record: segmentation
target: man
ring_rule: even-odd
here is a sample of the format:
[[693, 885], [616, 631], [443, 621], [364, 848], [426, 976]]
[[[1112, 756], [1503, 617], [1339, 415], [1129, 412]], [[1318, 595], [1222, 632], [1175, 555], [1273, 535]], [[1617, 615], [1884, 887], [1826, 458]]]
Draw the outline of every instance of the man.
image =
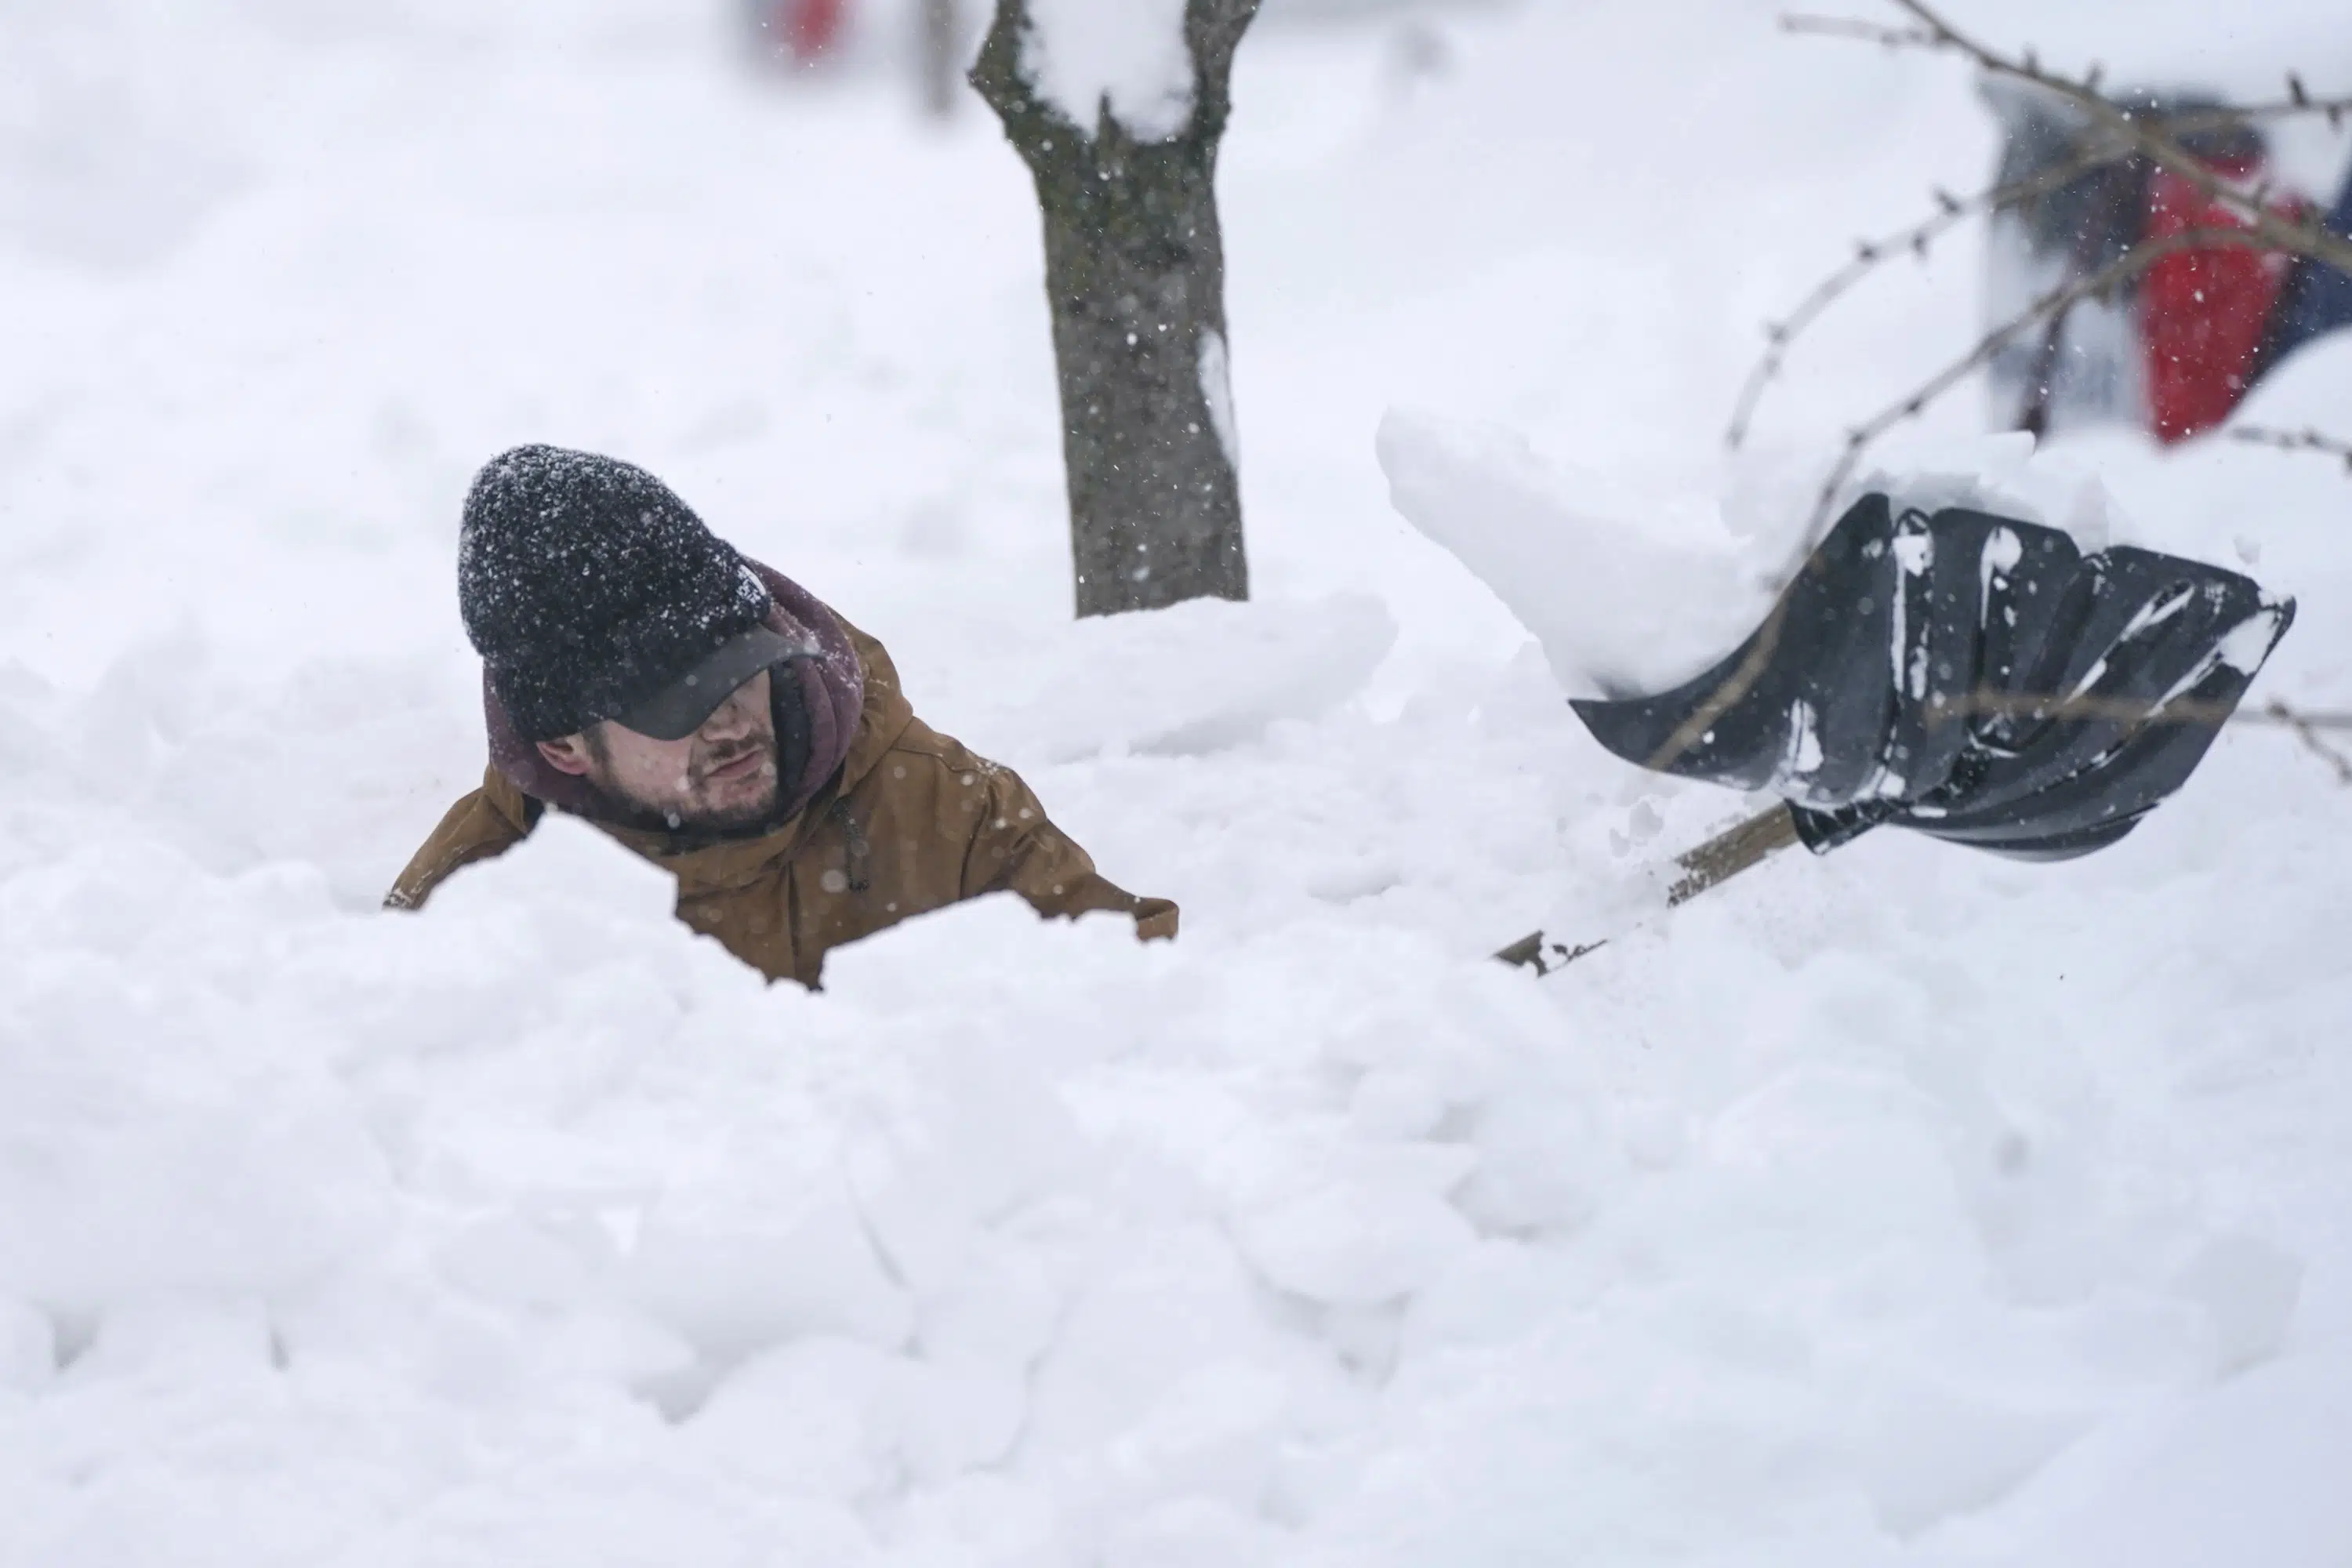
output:
[[677, 878], [679, 917], [771, 977], [816, 985], [825, 952], [921, 912], [1007, 889], [1047, 916], [1114, 910], [1133, 916], [1141, 937], [1173, 936], [1178, 910], [1167, 900], [1135, 898], [1102, 878], [1017, 776], [927, 727], [912, 714], [887, 651], [786, 578], [739, 555], [651, 474], [614, 458], [531, 446], [497, 457], [478, 475], [465, 503], [459, 550], [459, 604], [469, 638], [483, 658], [489, 762], [482, 787], [455, 804], [396, 881], [386, 904], [415, 910], [455, 870], [518, 844], [549, 808], [582, 816]]

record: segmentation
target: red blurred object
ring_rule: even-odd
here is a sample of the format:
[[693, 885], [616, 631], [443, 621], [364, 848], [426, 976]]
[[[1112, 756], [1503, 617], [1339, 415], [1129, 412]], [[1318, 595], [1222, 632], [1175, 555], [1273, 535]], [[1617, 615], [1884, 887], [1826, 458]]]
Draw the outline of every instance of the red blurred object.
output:
[[831, 49], [840, 39], [846, 11], [846, 0], [768, 0], [766, 28], [795, 62], [808, 64]]
[[[2147, 269], [2138, 292], [2149, 423], [2160, 442], [2174, 444], [2219, 425], [2230, 415], [2254, 377], [2264, 331], [2291, 267], [2291, 257], [2245, 247], [2221, 246], [2189, 249], [2162, 258]], [[2163, 240], [2198, 228], [2244, 228], [2239, 217], [2177, 174], [2158, 168], [2150, 176], [2145, 240]], [[2260, 161], [2217, 160], [2210, 166], [2232, 182], [2250, 180], [2261, 168]], [[2274, 204], [2283, 214], [2296, 214], [2301, 204]]]

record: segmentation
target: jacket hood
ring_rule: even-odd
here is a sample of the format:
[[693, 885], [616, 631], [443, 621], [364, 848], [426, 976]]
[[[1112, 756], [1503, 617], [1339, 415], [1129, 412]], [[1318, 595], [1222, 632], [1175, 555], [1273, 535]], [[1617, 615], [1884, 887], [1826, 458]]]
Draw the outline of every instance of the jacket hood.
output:
[[[845, 624], [813, 595], [770, 567], [752, 562], [749, 563], [772, 595], [765, 623], [783, 636], [819, 647], [817, 658], [798, 660], [787, 668], [797, 679], [810, 722], [809, 762], [793, 795], [777, 813], [780, 823], [795, 817], [851, 756], [866, 703], [866, 668]], [[520, 794], [572, 814], [593, 818], [603, 815], [602, 798], [586, 780], [549, 766], [534, 743], [522, 739], [498, 696], [486, 668], [483, 684], [485, 722], [491, 763]]]

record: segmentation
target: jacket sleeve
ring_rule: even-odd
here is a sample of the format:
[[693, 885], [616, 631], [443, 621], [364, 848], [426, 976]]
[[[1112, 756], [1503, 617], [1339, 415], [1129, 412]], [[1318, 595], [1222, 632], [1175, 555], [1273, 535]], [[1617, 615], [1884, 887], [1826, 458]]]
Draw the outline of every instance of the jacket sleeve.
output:
[[415, 910], [421, 908], [435, 888], [465, 865], [498, 855], [520, 840], [522, 835], [491, 803], [484, 791], [476, 790], [457, 802], [404, 869], [383, 901], [389, 910]]
[[1180, 911], [1171, 900], [1131, 895], [1099, 874], [1087, 853], [1049, 820], [1034, 793], [1012, 770], [981, 761], [977, 770], [987, 795], [965, 857], [962, 898], [1007, 889], [1017, 892], [1044, 916], [1072, 917], [1093, 910], [1115, 910], [1133, 916], [1141, 940], [1166, 940], [1176, 936]]

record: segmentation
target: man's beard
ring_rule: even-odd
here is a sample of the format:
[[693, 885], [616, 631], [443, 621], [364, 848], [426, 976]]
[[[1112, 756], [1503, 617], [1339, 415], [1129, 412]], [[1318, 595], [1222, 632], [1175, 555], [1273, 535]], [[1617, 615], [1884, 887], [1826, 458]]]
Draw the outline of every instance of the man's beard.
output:
[[[689, 760], [684, 791], [665, 800], [648, 799], [633, 793], [617, 776], [601, 736], [592, 730], [587, 738], [592, 764], [588, 778], [616, 819], [640, 826], [702, 836], [724, 836], [769, 826], [782, 803], [778, 751], [772, 737], [755, 737], [705, 755], [698, 748]], [[764, 771], [764, 788], [722, 804], [708, 799], [712, 773], [749, 754], [765, 754], [770, 763]]]

